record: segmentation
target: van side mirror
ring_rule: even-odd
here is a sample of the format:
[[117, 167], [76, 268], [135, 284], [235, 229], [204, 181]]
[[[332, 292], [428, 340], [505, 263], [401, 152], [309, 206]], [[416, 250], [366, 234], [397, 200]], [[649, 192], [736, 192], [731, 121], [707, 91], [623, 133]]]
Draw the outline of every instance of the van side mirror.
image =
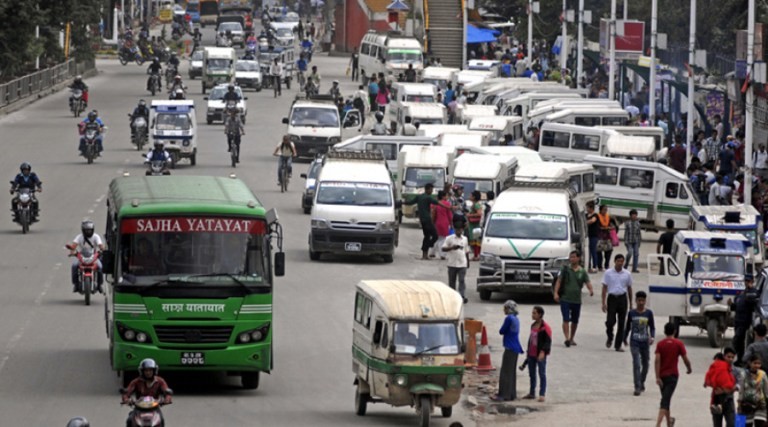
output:
[[114, 257], [115, 255], [113, 251], [109, 250], [103, 251], [101, 256], [102, 270], [104, 274], [114, 275]]
[[581, 241], [581, 234], [579, 233], [573, 232], [571, 238], [571, 243], [575, 243], [574, 244], [582, 242]]
[[304, 179], [307, 179], [307, 174], [300, 174], [300, 177]]
[[289, 121], [287, 117], [285, 117], [282, 119], [282, 123], [285, 124], [289, 124]]
[[285, 252], [279, 252], [275, 253], [274, 260], [274, 275], [277, 277], [281, 277], [285, 275]]
[[205, 97], [202, 99], [206, 100], [209, 100], [209, 97]]

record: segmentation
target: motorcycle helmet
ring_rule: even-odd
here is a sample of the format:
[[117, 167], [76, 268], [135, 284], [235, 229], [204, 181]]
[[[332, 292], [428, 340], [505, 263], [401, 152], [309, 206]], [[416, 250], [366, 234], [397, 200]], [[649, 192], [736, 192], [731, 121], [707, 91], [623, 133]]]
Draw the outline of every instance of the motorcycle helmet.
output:
[[375, 114], [375, 117], [378, 122], [381, 123], [384, 117], [384, 115], [381, 111], [377, 111]]
[[146, 105], [146, 103], [144, 99], [140, 99], [139, 103], [139, 107], [145, 107]]
[[227, 88], [229, 92], [233, 92], [235, 88], [233, 84], [230, 83]]
[[180, 75], [176, 75], [174, 78], [175, 82], [181, 82], [181, 77]]
[[338, 86], [339, 85], [339, 81], [337, 80], [333, 80], [332, 84], [336, 86]]
[[87, 219], [82, 221], [81, 226], [81, 231], [84, 237], [90, 238], [94, 235], [95, 229], [93, 221]]
[[146, 358], [141, 361], [138, 369], [140, 377], [144, 375], [144, 371], [148, 369], [153, 369], [153, 377], [158, 374], [159, 370], [159, 366], [157, 364], [154, 360], [150, 358]]
[[95, 121], [97, 119], [97, 115], [95, 111], [92, 111], [88, 113], [88, 116], [87, 116], [90, 121]]
[[158, 57], [154, 57], [153, 59], [153, 63], [156, 64], [160, 65], [159, 64], [159, 59]]
[[155, 140], [154, 145], [155, 149], [161, 150], [165, 147], [164, 146], [163, 142], [159, 140]]
[[67, 423], [67, 427], [90, 427], [90, 425], [87, 419], [83, 417], [76, 417], [72, 419]]
[[82, 81], [82, 77], [81, 75], [77, 75], [74, 80], [75, 82], [80, 83]]
[[23, 174], [25, 170], [29, 172], [31, 172], [31, 165], [27, 162], [23, 162], [20, 166], [20, 170]]

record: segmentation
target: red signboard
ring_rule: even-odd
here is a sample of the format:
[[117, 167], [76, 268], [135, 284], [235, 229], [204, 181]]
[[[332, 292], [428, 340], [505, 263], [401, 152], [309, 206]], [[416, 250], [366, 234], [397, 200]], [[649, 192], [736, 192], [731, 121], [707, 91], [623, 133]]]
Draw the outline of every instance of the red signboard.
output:
[[155, 233], [193, 233], [197, 232], [226, 233], [241, 233], [264, 234], [266, 227], [264, 221], [240, 218], [204, 217], [154, 217], [150, 218], [134, 218], [124, 219], [121, 224], [121, 233], [126, 234]]
[[[635, 52], [642, 53], [644, 46], [645, 23], [638, 21], [624, 21], [624, 35], [622, 36], [616, 35], [615, 46], [617, 52]], [[616, 26], [621, 25], [622, 21], [618, 21]]]

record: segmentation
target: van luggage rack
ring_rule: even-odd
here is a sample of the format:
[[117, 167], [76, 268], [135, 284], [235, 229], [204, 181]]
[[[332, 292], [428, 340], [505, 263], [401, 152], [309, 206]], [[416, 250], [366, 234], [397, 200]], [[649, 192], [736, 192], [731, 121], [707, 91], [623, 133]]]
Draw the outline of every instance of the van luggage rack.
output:
[[325, 162], [330, 159], [351, 160], [376, 161], [381, 162], [386, 161], [383, 152], [380, 150], [330, 150], [326, 153], [323, 161]]

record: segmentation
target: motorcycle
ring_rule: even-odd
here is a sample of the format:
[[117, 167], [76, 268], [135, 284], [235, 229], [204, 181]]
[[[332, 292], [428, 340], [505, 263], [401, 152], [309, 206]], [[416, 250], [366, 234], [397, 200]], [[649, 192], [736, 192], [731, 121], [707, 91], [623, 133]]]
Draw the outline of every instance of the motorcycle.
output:
[[158, 160], [154, 160], [152, 161], [144, 161], [148, 164], [148, 169], [145, 173], [146, 176], [162, 176], [171, 174], [168, 169], [166, 161]]
[[318, 86], [313, 79], [309, 78], [311, 79], [307, 79], [307, 82], [305, 86], [306, 97], [309, 98], [313, 96], [318, 95], [319, 91], [319, 87]]
[[178, 73], [178, 69], [174, 66], [169, 64], [166, 69], [165, 76], [166, 80], [166, 84], [169, 88], [172, 85], [175, 77]]
[[[146, 144], [148, 139], [148, 128], [146, 119], [142, 116], [137, 116], [131, 124], [132, 136], [132, 142], [136, 147], [138, 151], [141, 151]], [[129, 118], [131, 117], [131, 114], [128, 114]]]
[[94, 159], [98, 156], [98, 150], [97, 139], [99, 135], [98, 129], [86, 129], [84, 135], [83, 134], [85, 145], [82, 154], [86, 159], [88, 164], [92, 164]]
[[128, 401], [128, 405], [133, 408], [131, 413], [129, 422], [132, 427], [165, 427], [164, 418], [160, 409], [160, 408], [166, 404], [164, 399], [157, 400], [150, 396], [145, 396], [135, 400]]
[[184, 89], [179, 87], [170, 92], [169, 96], [169, 100], [185, 100], [186, 98], [185, 90]]
[[157, 92], [161, 90], [161, 86], [160, 77], [157, 73], [153, 73], [151, 74], [150, 75], [150, 80], [149, 89], [152, 95], [154, 96]]
[[172, 29], [172, 33], [171, 36], [174, 41], [176, 41], [180, 40], [183, 35], [181, 30], [180, 27], [175, 27]]
[[[35, 213], [33, 212], [34, 204], [34, 190], [27, 188], [19, 188], [16, 193], [16, 198], [17, 202], [14, 211], [14, 222], [17, 222], [22, 228], [22, 233], [25, 234], [29, 231], [30, 224], [35, 221]], [[11, 182], [12, 186], [14, 183], [12, 180]]]
[[71, 111], [75, 117], [79, 117], [82, 112], [84, 111], [85, 107], [85, 103], [83, 98], [84, 92], [80, 89], [72, 89], [71, 92], [72, 92], [70, 106]]
[[118, 57], [120, 62], [123, 66], [130, 62], [135, 61], [137, 65], [142, 65], [144, 62], [144, 58], [137, 48], [138, 47], [134, 46], [130, 48], [125, 48], [120, 49]]
[[[85, 305], [91, 305], [91, 295], [98, 292], [98, 272], [99, 251], [85, 248], [79, 252], [71, 256], [76, 257], [79, 262], [77, 277], [77, 290], [85, 299]], [[66, 245], [67, 250], [75, 250], [74, 245]]]

